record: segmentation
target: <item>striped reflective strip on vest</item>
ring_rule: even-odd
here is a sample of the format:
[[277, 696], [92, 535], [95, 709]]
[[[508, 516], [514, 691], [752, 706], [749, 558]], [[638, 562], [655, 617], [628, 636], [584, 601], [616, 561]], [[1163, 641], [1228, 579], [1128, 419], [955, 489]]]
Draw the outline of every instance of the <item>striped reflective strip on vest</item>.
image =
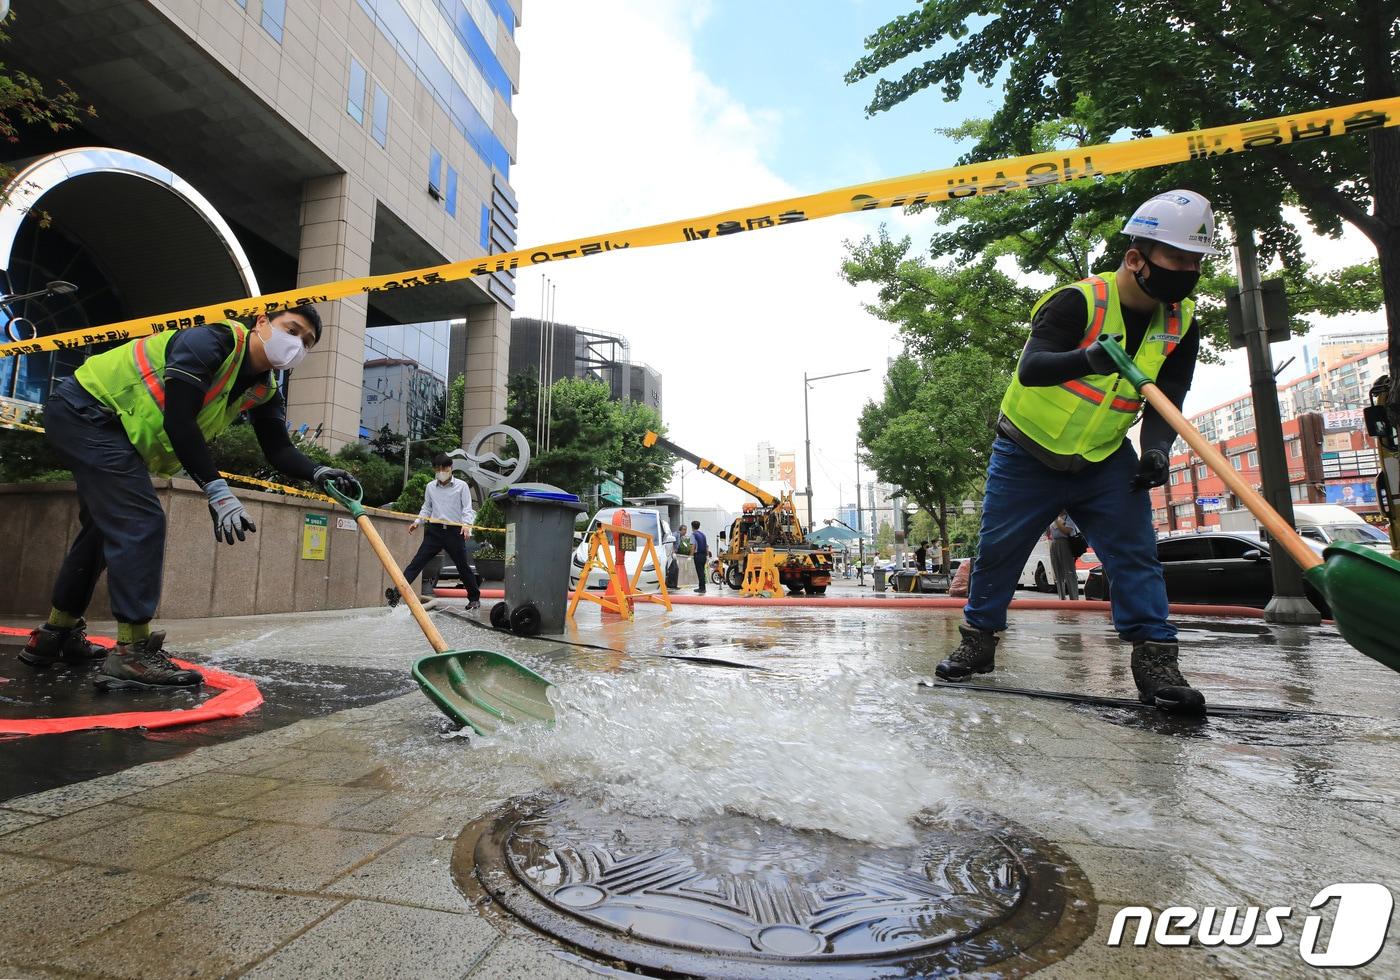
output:
[[1173, 352], [1180, 342], [1182, 331], [1181, 309], [1179, 304], [1173, 304], [1166, 309], [1166, 331], [1170, 339], [1164, 340], [1164, 357], [1169, 355]]
[[[1062, 388], [1079, 397], [1093, 404], [1098, 405], [1102, 404], [1107, 395], [1105, 391], [1090, 384], [1080, 379], [1073, 379], [1062, 384]], [[1142, 399], [1130, 399], [1115, 395], [1109, 406], [1111, 410], [1135, 415], [1142, 405]]]
[[1083, 280], [1091, 285], [1093, 293], [1093, 314], [1089, 330], [1079, 345], [1081, 349], [1087, 348], [1097, 341], [1105, 322], [1108, 309], [1108, 286], [1104, 279], [1096, 276]]
[[[159, 409], [164, 413], [166, 406], [165, 380], [152, 369], [146, 347], [149, 337], [136, 341], [133, 345], [133, 356], [138, 373]], [[235, 349], [228, 362], [228, 366], [206, 394], [201, 407], [206, 407], [218, 397], [235, 373], [241, 361], [241, 354], [246, 342], [246, 330], [234, 329]]]

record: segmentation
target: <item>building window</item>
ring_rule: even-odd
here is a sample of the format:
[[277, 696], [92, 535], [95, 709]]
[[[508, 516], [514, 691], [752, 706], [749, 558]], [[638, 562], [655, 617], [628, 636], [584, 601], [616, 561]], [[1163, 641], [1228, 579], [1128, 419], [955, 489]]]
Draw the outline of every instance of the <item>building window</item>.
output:
[[1247, 461], [1249, 469], [1257, 469], [1259, 464], [1258, 455], [1257, 451], [1249, 451]]
[[1242, 461], [1242, 455], [1238, 454], [1230, 457], [1231, 464], [1237, 471], [1242, 470], [1243, 466]]
[[481, 205], [481, 217], [479, 243], [485, 254], [489, 254], [490, 250], [490, 207], [486, 204]]
[[367, 76], [364, 66], [352, 56], [350, 62], [347, 104], [347, 114], [358, 123], [362, 125], [364, 121], [364, 106]]
[[1171, 470], [1169, 474], [1169, 485], [1174, 486], [1178, 485], [1178, 476], [1179, 474], [1177, 470]]
[[387, 134], [389, 103], [389, 98], [386, 90], [376, 81], [374, 85], [372, 111], [371, 130], [373, 138], [383, 147], [387, 147]]
[[457, 208], [457, 195], [458, 175], [456, 169], [450, 166], [447, 169], [446, 188], [444, 206], [448, 215], [455, 216]]
[[286, 0], [263, 0], [261, 20], [261, 25], [279, 44], [283, 41], [286, 6]]
[[441, 153], [434, 148], [430, 147], [430, 157], [428, 171], [428, 192], [435, 199], [442, 199], [442, 171], [443, 159]]
[[1201, 464], [1196, 467], [1196, 475], [1198, 479], [1205, 479], [1208, 475], [1208, 466], [1204, 464]]
[[1301, 439], [1295, 439], [1288, 442], [1288, 455], [1292, 458], [1300, 458], [1302, 454], [1301, 449]]
[[1293, 501], [1305, 501], [1309, 498], [1306, 484], [1293, 484], [1290, 488], [1290, 495]]

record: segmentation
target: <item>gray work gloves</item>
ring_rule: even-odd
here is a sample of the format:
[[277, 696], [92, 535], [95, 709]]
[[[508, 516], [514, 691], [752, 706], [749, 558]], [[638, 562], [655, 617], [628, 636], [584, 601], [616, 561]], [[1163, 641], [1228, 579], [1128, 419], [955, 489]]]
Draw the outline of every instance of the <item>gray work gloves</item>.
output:
[[214, 534], [216, 541], [223, 540], [229, 545], [233, 545], [235, 534], [240, 542], [247, 539], [245, 532], [256, 532], [256, 528], [247, 511], [233, 493], [224, 479], [217, 479], [206, 484], [203, 488], [209, 502], [208, 506], [214, 526]]
[[337, 490], [349, 497], [353, 497], [362, 494], [361, 486], [347, 470], [322, 465], [317, 467], [313, 474], [312, 480], [316, 486], [324, 488], [327, 482], [334, 482]]
[[1130, 484], [1130, 490], [1134, 492], [1142, 491], [1161, 486], [1167, 483], [1169, 471], [1169, 459], [1162, 449], [1148, 449], [1141, 458], [1136, 474]]

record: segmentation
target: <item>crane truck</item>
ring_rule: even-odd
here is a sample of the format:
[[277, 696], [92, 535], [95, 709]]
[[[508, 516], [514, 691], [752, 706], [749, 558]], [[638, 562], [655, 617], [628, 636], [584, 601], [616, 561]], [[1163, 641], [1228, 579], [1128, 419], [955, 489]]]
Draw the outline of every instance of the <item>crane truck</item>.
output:
[[780, 581], [791, 594], [824, 595], [830, 582], [832, 567], [831, 547], [817, 546], [808, 541], [790, 494], [778, 497], [735, 475], [714, 463], [678, 446], [651, 430], [643, 438], [644, 447], [660, 447], [753, 496], [757, 502], [745, 504], [742, 513], [733, 522], [722, 550], [716, 552], [722, 579], [732, 589], [741, 589], [749, 554], [772, 548], [780, 561]]

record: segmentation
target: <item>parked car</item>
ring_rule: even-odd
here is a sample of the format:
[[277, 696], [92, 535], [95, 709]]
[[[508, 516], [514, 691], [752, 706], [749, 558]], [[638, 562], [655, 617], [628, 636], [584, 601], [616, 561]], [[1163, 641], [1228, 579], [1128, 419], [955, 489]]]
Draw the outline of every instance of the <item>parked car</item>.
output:
[[[1203, 532], [1195, 534], [1159, 538], [1157, 544], [1158, 557], [1162, 565], [1169, 602], [1176, 603], [1233, 605], [1264, 608], [1273, 596], [1270, 544], [1257, 535], [1240, 532]], [[1089, 570], [1084, 595], [1089, 599], [1109, 599], [1112, 584], [1106, 582], [1102, 567]], [[1321, 596], [1305, 583], [1307, 597], [1325, 618], [1330, 618], [1330, 612]], [[1322, 546], [1314, 542], [1308, 542], [1318, 551]]]
[[[1024, 566], [1017, 583], [1019, 588], [1048, 593], [1055, 593], [1056, 589], [1050, 552], [1052, 542], [1042, 534]], [[1081, 594], [1087, 586], [1087, 578], [1090, 570], [1099, 564], [1092, 547], [1076, 560], [1076, 574]]]
[[[618, 512], [625, 509], [630, 519], [631, 527], [652, 536], [659, 557], [663, 565], [660, 574], [649, 560], [642, 564], [638, 587], [644, 589], [659, 589], [659, 575], [664, 573], [664, 565], [674, 554], [675, 538], [668, 522], [659, 509], [628, 507], [622, 508], [608, 507], [597, 512], [588, 524], [582, 540], [575, 548], [571, 559], [570, 590], [576, 588], [588, 557], [590, 536], [600, 524], [614, 523]], [[636, 574], [639, 562], [644, 561], [639, 541], [638, 550], [625, 552], [624, 561], [629, 580]], [[606, 589], [607, 583], [605, 571], [596, 567], [590, 573], [587, 589]]]

